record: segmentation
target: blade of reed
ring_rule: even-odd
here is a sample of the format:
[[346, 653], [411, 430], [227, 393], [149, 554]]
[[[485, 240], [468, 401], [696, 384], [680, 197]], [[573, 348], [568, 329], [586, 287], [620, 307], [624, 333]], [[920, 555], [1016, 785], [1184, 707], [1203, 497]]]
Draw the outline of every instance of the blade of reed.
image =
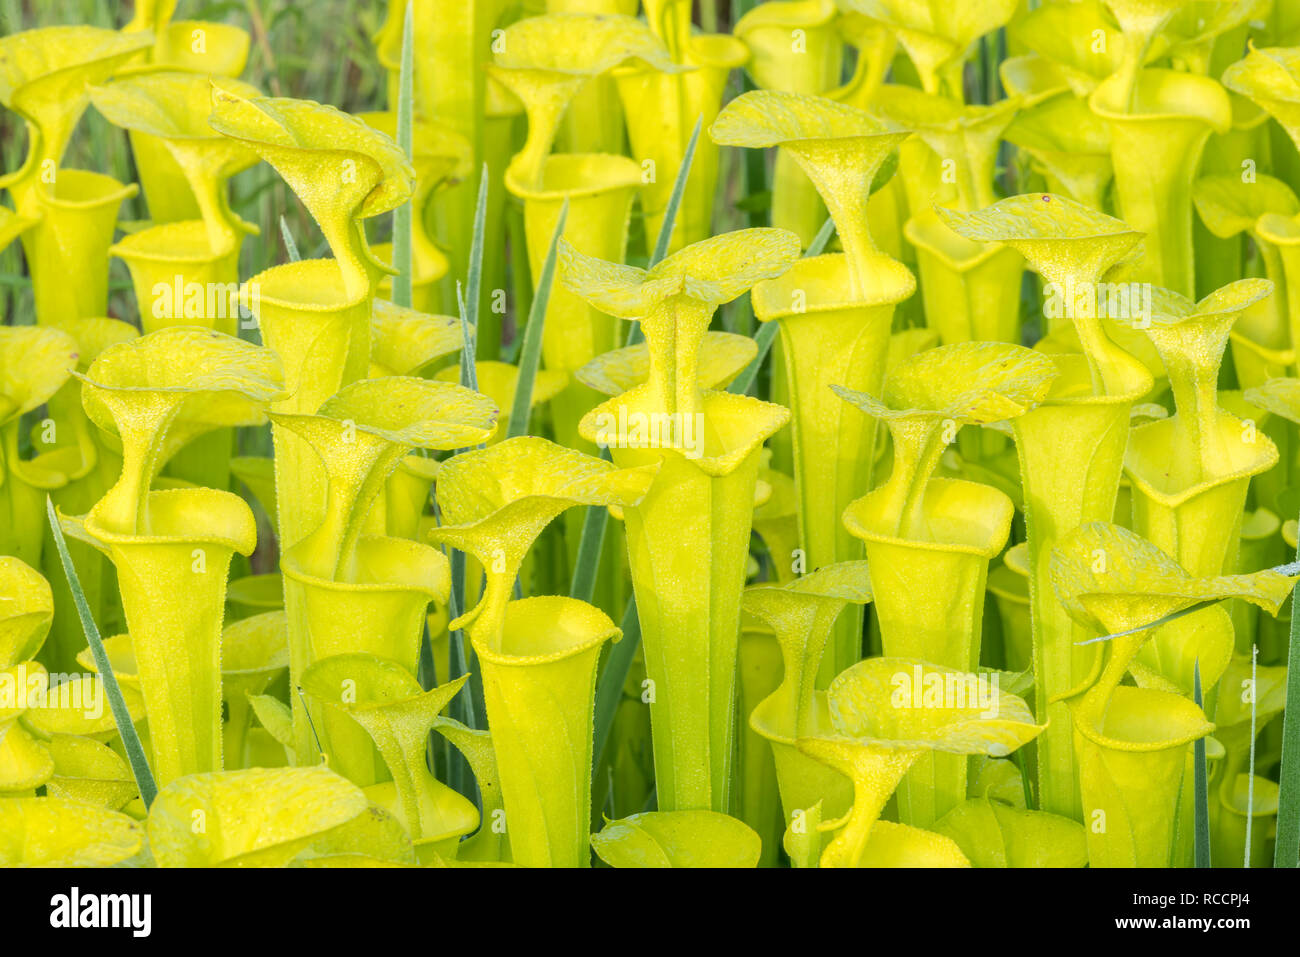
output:
[[1248, 870], [1251, 866], [1252, 825], [1254, 814], [1254, 778], [1256, 751], [1257, 719], [1257, 668], [1258, 646], [1252, 643], [1251, 710], [1251, 727], [1248, 766], [1246, 831], [1244, 841], [1244, 860], [1243, 867]]
[[566, 198], [559, 214], [539, 279], [537, 290], [532, 302], [527, 323], [524, 330], [522, 348], [519, 359], [518, 374], [507, 433], [508, 438], [526, 435], [529, 431], [534, 385], [540, 360], [546, 313], [555, 274], [559, 240], [563, 234], [568, 214], [568, 202]]
[[511, 285], [513, 305], [514, 332], [509, 345], [501, 345], [500, 356], [501, 360], [514, 364], [519, 354], [523, 340], [522, 322], [531, 310], [533, 290], [530, 276], [522, 211], [517, 204], [510, 204], [506, 213], [506, 231], [509, 248]]
[[[1279, 775], [1279, 801], [1274, 866], [1293, 868], [1300, 866], [1300, 616], [1296, 611], [1296, 600], [1293, 592], [1287, 670], [1286, 704], [1283, 714], [1282, 753]], [[1252, 764], [1254, 751], [1252, 734]], [[1252, 720], [1254, 714], [1252, 701]]]
[[480, 306], [485, 224], [489, 177], [487, 164], [483, 163], [480, 172], [480, 179], [474, 219], [474, 230], [472, 235], [466, 294], [468, 299], [467, 320], [477, 330]]
[[[732, 383], [727, 390], [735, 394], [746, 394], [753, 384], [774, 342], [779, 330], [778, 322], [767, 322], [762, 325], [754, 337], [759, 349], [758, 353], [751, 362]], [[820, 255], [834, 234], [834, 222], [828, 217], [805, 253], [805, 258]]]
[[281, 215], [279, 223], [281, 235], [285, 246], [288, 257], [291, 262], [298, 262], [301, 258], [298, 247], [292, 236], [285, 218]]
[[[665, 212], [665, 217], [656, 240], [655, 246], [648, 263], [648, 268], [652, 268], [665, 258], [692, 164], [702, 124], [702, 115], [698, 118], [687, 146]], [[641, 341], [642, 337], [639, 321], [632, 321], [625, 343], [630, 346]]]
[[809, 246], [804, 255], [805, 259], [820, 255], [824, 250], [835, 232], [835, 225], [833, 220], [828, 216]]
[[[1207, 759], [1205, 741], [1204, 737], [1196, 739], [1193, 746], [1194, 780], [1194, 866], [1198, 868], [1207, 868], [1211, 866], [1211, 855], [1209, 823]], [[1198, 707], [1203, 706], [1199, 658], [1194, 665], [1194, 700]]]
[[[408, 160], [412, 159], [413, 65], [413, 3], [407, 1], [404, 18], [396, 111], [397, 141]], [[393, 279], [393, 302], [397, 305], [410, 308], [412, 301], [412, 228], [413, 210], [412, 201], [408, 200], [395, 209], [393, 215], [393, 267], [399, 272]]]
[[[485, 165], [481, 174], [476, 206], [468, 276], [468, 300], [461, 285], [457, 283], [458, 308], [463, 340], [460, 356], [460, 384], [477, 392], [475, 332], [482, 270], [483, 236], [486, 213], [488, 179]], [[468, 673], [472, 676], [453, 700], [452, 707], [458, 720], [472, 729], [481, 727], [477, 717], [476, 699], [482, 697], [481, 678], [476, 669], [471, 674], [469, 656], [463, 629], [455, 629], [450, 634], [449, 681]], [[465, 554], [457, 549], [451, 549], [449, 555], [451, 578], [451, 591], [448, 603], [449, 620], [455, 620], [467, 606], [465, 591]], [[470, 794], [472, 785], [467, 764], [461, 757], [452, 761], [450, 784], [462, 794]]]
[[1020, 775], [1026, 810], [1037, 810], [1037, 805], [1031, 782], [1033, 776], [1030, 771], [1023, 748], [1013, 752], [1012, 757]]
[[641, 638], [641, 630], [634, 597], [628, 601], [621, 624], [623, 638], [612, 646], [597, 684], [594, 713], [594, 732], [593, 767], [599, 767], [607, 745], [624, 684]]
[[758, 353], [752, 361], [728, 387], [728, 391], [737, 394], [746, 394], [754, 382], [774, 342], [779, 330], [778, 324], [774, 322], [762, 323], [754, 338], [758, 346]]
[[[588, 506], [586, 513], [580, 539], [570, 591], [570, 597], [590, 603], [594, 595], [604, 541], [608, 524], [608, 509], [603, 506]], [[611, 457], [607, 447], [601, 450], [602, 457], [608, 461]]]
[[147, 809], [157, 795], [157, 787], [136, 729], [131, 719], [120, 688], [86, 598], [69, 551], [51, 498], [47, 495], [47, 514], [54, 540], [84, 632], [98, 671], [142, 801]]

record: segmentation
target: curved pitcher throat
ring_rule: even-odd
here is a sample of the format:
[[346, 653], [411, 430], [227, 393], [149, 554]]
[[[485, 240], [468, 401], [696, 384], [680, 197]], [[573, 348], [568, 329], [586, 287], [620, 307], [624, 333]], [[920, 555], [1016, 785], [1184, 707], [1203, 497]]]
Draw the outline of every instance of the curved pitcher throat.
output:
[[703, 391], [699, 385], [699, 352], [715, 307], [683, 292], [664, 299], [643, 319], [642, 324], [649, 351], [649, 374], [644, 389], [646, 405], [681, 420], [683, 430], [689, 418], [693, 420], [703, 412]]
[[[311, 414], [340, 389], [365, 377], [371, 346], [371, 302], [367, 289], [350, 295], [338, 263], [333, 259], [305, 260], [273, 267], [246, 283], [247, 299], [268, 346], [281, 357], [285, 372], [286, 395], [271, 406], [277, 412]], [[322, 518], [327, 478], [324, 465], [305, 439], [283, 425], [273, 423], [278, 528], [281, 548], [287, 550], [312, 531]]]
[[[878, 569], [876, 602], [887, 655], [916, 657], [945, 667], [972, 669], [977, 665], [985, 581], [990, 560], [1006, 543], [1015, 509], [1006, 494], [987, 486], [959, 479], [933, 478], [926, 481], [919, 515], [899, 533], [892, 499], [878, 490], [853, 503], [843, 517], [847, 527], [866, 543], [868, 557]], [[931, 601], [915, 590], [938, 578], [948, 583], [942, 600]]]

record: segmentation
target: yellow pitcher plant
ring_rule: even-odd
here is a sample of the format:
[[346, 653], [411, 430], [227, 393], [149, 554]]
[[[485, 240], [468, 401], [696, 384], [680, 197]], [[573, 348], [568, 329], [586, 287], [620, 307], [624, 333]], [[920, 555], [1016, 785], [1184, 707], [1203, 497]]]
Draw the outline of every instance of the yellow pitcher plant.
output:
[[730, 798], [736, 655], [742, 592], [761, 444], [789, 420], [788, 410], [746, 396], [702, 390], [698, 377], [700, 344], [715, 309], [757, 283], [783, 274], [799, 256], [799, 238], [785, 230], [751, 228], [692, 244], [648, 270], [594, 260], [561, 243], [561, 279], [569, 289], [608, 314], [641, 322], [649, 348], [650, 372], [647, 383], [596, 407], [582, 421], [583, 436], [609, 449], [619, 464], [659, 463], [659, 472], [642, 502], [624, 511], [631, 575], [638, 601], [648, 678], [655, 689], [651, 709], [659, 806], [661, 810], [726, 809]]

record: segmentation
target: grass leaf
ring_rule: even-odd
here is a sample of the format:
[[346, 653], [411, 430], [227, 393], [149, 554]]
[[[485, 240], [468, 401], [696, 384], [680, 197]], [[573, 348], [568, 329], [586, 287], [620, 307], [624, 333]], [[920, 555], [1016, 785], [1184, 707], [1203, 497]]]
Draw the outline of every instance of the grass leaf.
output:
[[157, 795], [157, 787], [139, 737], [131, 718], [73, 563], [51, 498], [47, 495], [47, 514], [54, 540], [84, 632], [98, 671], [142, 801], [147, 809]]
[[640, 642], [641, 632], [634, 598], [628, 601], [621, 624], [623, 636], [620, 641], [612, 645], [604, 667], [599, 677], [595, 696], [593, 766], [599, 767], [609, 739], [618, 705], [621, 699], [623, 686]]
[[[398, 144], [409, 160], [413, 157], [412, 134], [413, 91], [413, 4], [408, 0], [405, 11], [399, 75], [396, 126]], [[412, 301], [412, 228], [413, 210], [412, 201], [408, 200], [395, 209], [393, 215], [393, 267], [399, 272], [393, 279], [393, 302], [397, 305], [410, 308]]]
[[459, 358], [460, 380], [461, 385], [477, 392], [477, 374], [475, 356], [475, 328], [471, 325], [467, 315], [467, 307], [462, 286], [458, 280], [457, 289], [458, 312], [462, 334], [462, 345]]
[[282, 215], [279, 222], [281, 235], [285, 246], [288, 257], [291, 262], [298, 262], [301, 258], [298, 248], [289, 229], [288, 224]]
[[467, 281], [467, 316], [469, 323], [477, 329], [480, 308], [485, 225], [489, 178], [488, 168], [485, 162], [481, 168], [478, 194], [476, 202]]
[[754, 382], [770, 350], [779, 330], [778, 322], [772, 321], [762, 324], [754, 337], [759, 349], [758, 353], [752, 361], [728, 387], [728, 391], [737, 394], [746, 394]]
[[[608, 524], [608, 509], [604, 506], [589, 506], [586, 511], [578, 548], [569, 597], [590, 603], [594, 595], [602, 550]], [[610, 460], [609, 448], [602, 448], [601, 453], [603, 458]]]
[[660, 230], [648, 265], [652, 267], [666, 258], [679, 209], [694, 158], [702, 124], [702, 115], [697, 120], [683, 156], [683, 160], [677, 176], [665, 210], [665, 217]]
[[1246, 828], [1244, 839], [1244, 860], [1243, 867], [1248, 870], [1251, 866], [1252, 825], [1254, 814], [1254, 791], [1257, 725], [1257, 669], [1258, 647], [1252, 643], [1251, 712], [1251, 725], [1248, 767]]
[[1300, 867], [1300, 615], [1296, 611], [1296, 600], [1293, 593], [1290, 630], [1290, 643], [1288, 655], [1286, 701], [1283, 715], [1282, 752], [1279, 780], [1279, 802], [1274, 867]]
[[[1207, 761], [1205, 740], [1203, 736], [1194, 741], [1194, 867], [1207, 868], [1211, 866], [1211, 852], [1209, 827], [1208, 784]], [[1199, 658], [1194, 665], [1194, 700], [1198, 707], [1203, 706]]]
[[[681, 202], [692, 165], [702, 125], [702, 115], [698, 118], [687, 146], [665, 212], [665, 216], [647, 266], [652, 267], [660, 262], [666, 257]], [[639, 322], [633, 321], [626, 339], [626, 345], [633, 345], [642, 340], [642, 336]]]
[[819, 256], [824, 250], [835, 232], [834, 220], [828, 217], [810, 244], [805, 254], [805, 258]]
[[507, 432], [509, 438], [528, 434], [530, 422], [534, 384], [540, 361], [546, 313], [553, 283], [558, 252], [558, 242], [564, 231], [568, 213], [568, 203], [566, 199], [559, 213], [523, 334], [522, 348], [519, 359], [517, 382]]

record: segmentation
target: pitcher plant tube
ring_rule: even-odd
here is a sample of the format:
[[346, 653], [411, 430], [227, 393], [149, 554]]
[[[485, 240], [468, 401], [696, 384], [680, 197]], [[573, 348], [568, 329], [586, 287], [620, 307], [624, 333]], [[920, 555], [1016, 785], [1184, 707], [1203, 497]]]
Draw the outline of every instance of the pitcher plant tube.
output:
[[[865, 542], [885, 655], [913, 658], [970, 673], [979, 662], [984, 600], [989, 562], [1006, 543], [1015, 506], [1005, 493], [989, 486], [964, 480], [932, 477], [942, 454], [963, 425], [1001, 422], [1027, 413], [1046, 397], [1058, 372], [1049, 357], [1010, 343], [957, 343], [927, 350], [902, 361], [886, 378], [881, 398], [834, 387], [837, 395], [887, 424], [894, 442], [891, 474], [880, 487], [852, 503], [842, 517], [847, 530]], [[900, 792], [900, 816], [905, 823], [927, 826], [966, 798], [966, 760], [923, 757]], [[950, 583], [942, 596], [928, 591], [924, 583], [938, 579]]]
[[[281, 563], [291, 623], [295, 607], [301, 609], [303, 629], [289, 631], [290, 680], [294, 681], [318, 658], [349, 652], [364, 652], [400, 663], [415, 677], [426, 606], [433, 599], [445, 605], [451, 585], [447, 557], [423, 543], [386, 536], [386, 511], [380, 499], [391, 475], [412, 449], [449, 450], [482, 442], [495, 428], [496, 409], [490, 399], [458, 385], [410, 377], [384, 377], [356, 382], [340, 390], [311, 415], [271, 412], [275, 425], [299, 436], [320, 459], [326, 478], [319, 524], [299, 541], [283, 551]], [[295, 714], [296, 747], [309, 748], [312, 742], [306, 713], [299, 708]], [[370, 784], [363, 771], [339, 765], [360, 784]], [[331, 729], [325, 728], [321, 746], [330, 747]]]
[[751, 228], [692, 244], [648, 270], [594, 260], [561, 242], [561, 280], [572, 291], [611, 316], [640, 321], [650, 350], [649, 379], [645, 384], [596, 407], [582, 420], [583, 437], [607, 448], [620, 465], [659, 463], [659, 471], [643, 501], [624, 512], [628, 551], [649, 679], [656, 689], [651, 711], [660, 810], [712, 809], [726, 813], [729, 801], [735, 710], [735, 672], [740, 610], [761, 445], [790, 418], [786, 409], [745, 396], [701, 389], [698, 377], [700, 345], [714, 311], [760, 281], [782, 275], [799, 256], [799, 240], [792, 232]]
[[[915, 291], [915, 279], [901, 263], [880, 252], [869, 234], [868, 197], [879, 173], [907, 133], [858, 109], [823, 98], [761, 91], [741, 95], [726, 106], [709, 131], [717, 143], [755, 148], [775, 147], [793, 158], [809, 177], [829, 208], [846, 253], [803, 258], [780, 278], [757, 283], [750, 298], [757, 318], [779, 324], [792, 417], [795, 483], [799, 498], [800, 543], [809, 569], [860, 557], [862, 548], [837, 522], [845, 507], [870, 484], [876, 433], [875, 421], [851, 415], [828, 391], [834, 383], [862, 391], [877, 391], [882, 383], [894, 306]], [[859, 659], [861, 615], [849, 613], [838, 626], [825, 679]], [[829, 468], [818, 450], [837, 448], [834, 463]]]
[[234, 553], [250, 554], [257, 540], [253, 514], [243, 500], [227, 491], [194, 487], [151, 491], [151, 482], [170, 456], [188, 441], [218, 427], [262, 421], [262, 410], [283, 389], [279, 361], [268, 350], [209, 330], [173, 327], [105, 349], [83, 379], [83, 402], [92, 421], [121, 439], [123, 460], [122, 476], [80, 522], [72, 521], [70, 531], [97, 544], [114, 563], [150, 726], [153, 771], [161, 785], [185, 774], [218, 770], [222, 767], [220, 642], [228, 566]]
[[1034, 409], [1014, 420], [1012, 426], [1019, 456], [1029, 548], [1031, 617], [1036, 715], [1048, 726], [1037, 742], [1039, 808], [1082, 821], [1070, 717], [1064, 701], [1090, 685], [1100, 664], [1096, 647], [1077, 644], [1088, 637], [1056, 599], [1048, 573], [1049, 557], [1055, 542], [1082, 523], [1112, 520], [1121, 477], [1132, 406], [1152, 389], [1153, 377], [1143, 364], [1116, 345], [1105, 329], [1097, 305], [1101, 278], [1142, 240], [1142, 234], [1113, 218], [1054, 194], [1028, 194], [1009, 198], [972, 214], [939, 209], [940, 216], [959, 234], [980, 242], [1003, 242], [1015, 248], [1047, 283], [1045, 290], [1053, 309], [1076, 330], [1083, 354], [1052, 354], [1059, 373], [1045, 399]]

